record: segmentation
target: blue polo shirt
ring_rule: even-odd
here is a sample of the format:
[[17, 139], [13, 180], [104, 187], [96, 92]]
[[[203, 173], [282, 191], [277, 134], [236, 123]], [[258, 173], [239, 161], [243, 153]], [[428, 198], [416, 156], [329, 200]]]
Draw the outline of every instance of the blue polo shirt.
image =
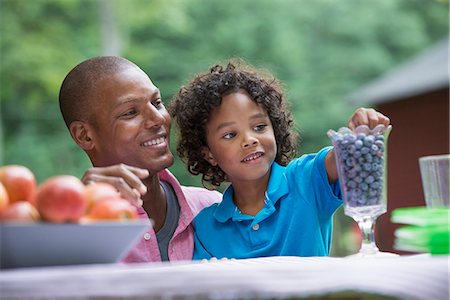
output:
[[267, 190], [265, 194], [265, 206], [255, 217], [241, 213], [234, 203], [233, 198], [234, 191], [231, 185], [225, 190], [222, 201], [203, 209], [194, 219], [195, 233], [195, 242], [194, 259], [213, 258], [245, 258], [271, 256], [326, 256], [330, 253], [332, 232], [332, 217], [337, 208], [342, 204], [339, 182], [329, 184], [324, 163], [325, 156], [332, 149], [328, 146], [315, 154], [309, 154], [293, 160], [285, 168], [274, 162], [271, 170], [271, 174]]

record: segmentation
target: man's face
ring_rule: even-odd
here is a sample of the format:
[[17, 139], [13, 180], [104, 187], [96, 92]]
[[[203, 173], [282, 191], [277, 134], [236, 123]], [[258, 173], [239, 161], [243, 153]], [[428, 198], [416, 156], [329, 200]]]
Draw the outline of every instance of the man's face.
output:
[[144, 72], [137, 68], [130, 67], [110, 77], [106, 77], [98, 82], [96, 90], [92, 99], [91, 116], [92, 139], [95, 147], [91, 152], [91, 160], [95, 166], [107, 166], [121, 163], [147, 169], [153, 174], [173, 164], [173, 156], [169, 148], [170, 125], [171, 119], [162, 101], [159, 89], [155, 86]]

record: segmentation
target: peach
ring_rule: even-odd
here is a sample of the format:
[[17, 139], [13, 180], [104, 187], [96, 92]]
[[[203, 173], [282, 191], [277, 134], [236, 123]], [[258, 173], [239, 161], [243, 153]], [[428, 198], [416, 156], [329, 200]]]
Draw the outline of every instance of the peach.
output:
[[85, 190], [86, 192], [86, 196], [88, 203], [88, 210], [91, 210], [90, 209], [94, 204], [103, 200], [113, 199], [120, 199], [121, 197], [119, 192], [111, 185], [106, 183], [98, 182], [100, 183], [95, 183], [87, 185]]
[[77, 223], [84, 214], [85, 214], [88, 204], [85, 192], [85, 186], [78, 178], [68, 175], [60, 175], [49, 178], [39, 186], [36, 195], [36, 205], [42, 219], [55, 223], [72, 222]]
[[104, 200], [94, 203], [88, 215], [90, 220], [118, 220], [120, 221], [137, 219], [138, 217], [137, 208], [130, 204], [127, 200], [123, 199], [110, 199], [108, 200]]
[[33, 203], [35, 193], [37, 184], [35, 177], [31, 170], [24, 166], [20, 165], [7, 165], [0, 168], [0, 181], [5, 188], [9, 197], [9, 202], [12, 203], [23, 200]]
[[9, 197], [6, 190], [1, 182], [0, 183], [0, 214], [6, 209], [9, 204]]
[[26, 201], [17, 201], [8, 206], [0, 215], [0, 222], [13, 222], [30, 223], [39, 221], [40, 217], [37, 210], [30, 202]]

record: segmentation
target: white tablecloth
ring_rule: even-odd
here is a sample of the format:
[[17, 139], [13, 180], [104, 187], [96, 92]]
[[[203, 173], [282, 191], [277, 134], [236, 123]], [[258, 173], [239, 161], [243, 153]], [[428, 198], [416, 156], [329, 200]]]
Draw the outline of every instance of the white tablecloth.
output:
[[273, 257], [200, 263], [187, 262], [169, 263], [135, 264], [126, 265], [122, 264], [92, 265], [18, 269], [0, 270], [0, 299], [173, 299], [260, 299], [299, 298], [329, 296], [335, 293], [366, 294], [374, 294], [401, 299], [444, 299], [449, 300], [449, 256], [416, 255], [384, 258], [281, 257]]

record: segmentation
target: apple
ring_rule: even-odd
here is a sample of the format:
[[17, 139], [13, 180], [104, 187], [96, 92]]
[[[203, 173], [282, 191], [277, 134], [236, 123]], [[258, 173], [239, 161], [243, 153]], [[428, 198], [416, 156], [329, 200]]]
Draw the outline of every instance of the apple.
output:
[[0, 181], [3, 185], [9, 197], [9, 202], [12, 203], [24, 200], [33, 203], [35, 193], [37, 184], [35, 177], [31, 170], [24, 166], [20, 165], [8, 165], [0, 167]]
[[85, 189], [85, 192], [88, 203], [88, 210], [96, 203], [101, 201], [104, 200], [113, 199], [111, 200], [117, 199], [121, 199], [120, 193], [116, 190], [116, 188], [111, 185], [106, 183], [98, 182], [99, 183], [95, 183], [87, 185]]
[[17, 201], [8, 206], [0, 215], [0, 222], [17, 222], [26, 223], [37, 222], [41, 219], [37, 210], [30, 202], [26, 201]]
[[9, 197], [6, 190], [1, 182], [0, 183], [0, 214], [6, 209], [9, 203]]
[[107, 199], [94, 203], [88, 215], [90, 220], [118, 220], [120, 221], [137, 219], [138, 217], [137, 208], [124, 199]]
[[71, 222], [77, 223], [84, 214], [85, 214], [88, 204], [85, 192], [85, 185], [77, 178], [70, 175], [60, 175], [49, 178], [38, 187], [36, 194], [36, 205], [42, 219], [48, 221], [56, 223]]

